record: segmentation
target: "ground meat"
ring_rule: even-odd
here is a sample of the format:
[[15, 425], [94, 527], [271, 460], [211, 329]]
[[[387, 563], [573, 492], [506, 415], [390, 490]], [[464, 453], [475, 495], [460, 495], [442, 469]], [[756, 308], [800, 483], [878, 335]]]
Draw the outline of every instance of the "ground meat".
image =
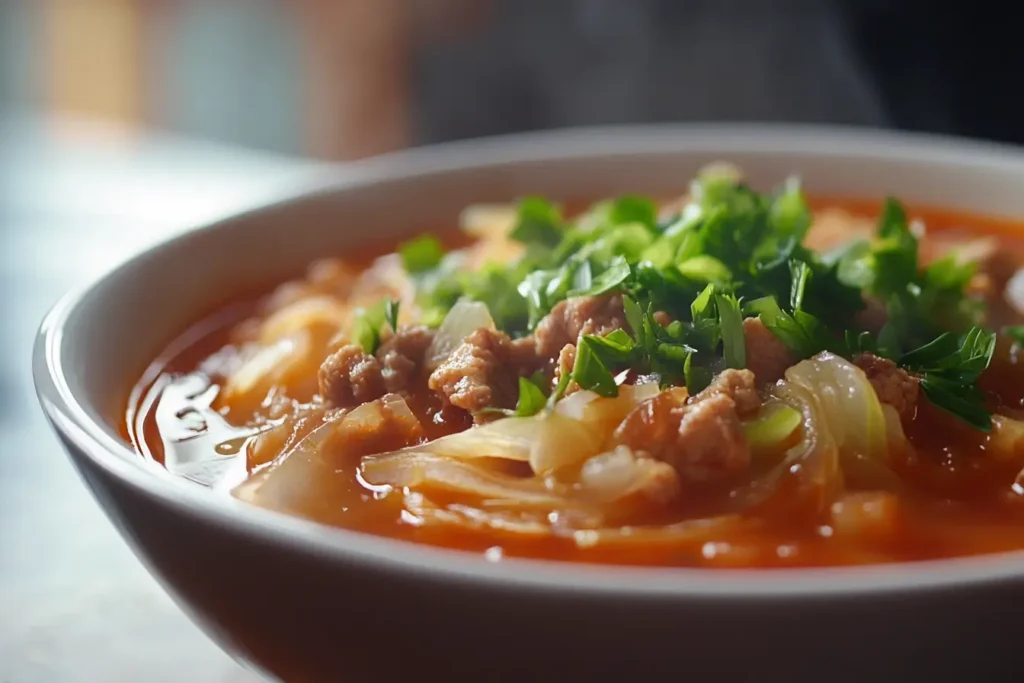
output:
[[423, 357], [433, 337], [433, 331], [421, 326], [402, 327], [382, 343], [375, 356], [366, 354], [360, 345], [345, 345], [327, 357], [319, 368], [319, 393], [326, 402], [334, 406], [352, 406], [379, 398], [386, 393], [399, 393], [406, 390], [422, 366]]
[[405, 390], [418, 372], [422, 369], [423, 359], [427, 349], [433, 340], [434, 332], [425, 326], [400, 326], [398, 332], [392, 335], [382, 343], [376, 355], [382, 367], [382, 375], [385, 387], [390, 392], [400, 392]]
[[727, 369], [716, 375], [708, 387], [690, 400], [691, 404], [699, 402], [717, 395], [724, 395], [732, 399], [739, 414], [745, 414], [756, 411], [761, 405], [761, 400], [756, 388], [754, 373], [749, 370]]
[[621, 295], [604, 295], [572, 298], [558, 303], [547, 316], [540, 321], [534, 335], [537, 354], [543, 358], [553, 359], [568, 344], [576, 344], [580, 336], [586, 334], [606, 335], [615, 330], [624, 328], [626, 324]]
[[678, 429], [677, 446], [667, 459], [685, 480], [697, 482], [717, 479], [745, 470], [749, 465], [750, 451], [737, 414], [735, 402], [725, 394], [715, 394], [688, 406], [684, 412]]
[[726, 478], [746, 470], [750, 460], [750, 450], [741, 427], [736, 402], [728, 393], [733, 386], [736, 397], [749, 408], [754, 398], [748, 392], [747, 381], [753, 379], [749, 372], [738, 371], [740, 375], [729, 375], [723, 383], [688, 402], [685, 391], [677, 388], [665, 391], [634, 409], [615, 431], [615, 443], [626, 445], [638, 452], [643, 451], [673, 467], [682, 481], [694, 483]]
[[513, 341], [504, 333], [491, 329], [481, 328], [470, 334], [460, 346], [430, 375], [429, 384], [431, 389], [440, 393], [451, 404], [468, 411], [475, 412], [487, 407], [513, 408], [518, 396], [518, 377], [531, 373], [537, 366], [537, 359], [533, 349], [533, 341], [528, 338]]
[[786, 345], [768, 329], [759, 318], [748, 318], [743, 321], [745, 340], [746, 365], [761, 385], [772, 383], [782, 378], [786, 369], [794, 364], [794, 358]]
[[867, 353], [854, 357], [854, 363], [864, 371], [872, 385], [881, 402], [893, 406], [901, 418], [912, 417], [916, 406], [918, 395], [918, 379], [905, 371], [890, 360]]
[[351, 406], [374, 400], [382, 396], [386, 391], [380, 362], [373, 356], [365, 353], [360, 345], [351, 344], [342, 347], [327, 357], [320, 366], [318, 375], [320, 395], [328, 404], [339, 407]]
[[[552, 381], [552, 388], [556, 387], [560, 381], [562, 376], [571, 373], [576, 359], [576, 346], [572, 344], [567, 344], [560, 351], [554, 373], [554, 378]], [[579, 390], [579, 385], [574, 381], [569, 381], [564, 393], [567, 396]]]
[[661, 392], [652, 398], [636, 406], [618, 426], [613, 437], [615, 444], [627, 445], [635, 452], [644, 451], [659, 460], [664, 460], [666, 451], [675, 447], [681, 415], [686, 406], [688, 395], [685, 389], [676, 387]]

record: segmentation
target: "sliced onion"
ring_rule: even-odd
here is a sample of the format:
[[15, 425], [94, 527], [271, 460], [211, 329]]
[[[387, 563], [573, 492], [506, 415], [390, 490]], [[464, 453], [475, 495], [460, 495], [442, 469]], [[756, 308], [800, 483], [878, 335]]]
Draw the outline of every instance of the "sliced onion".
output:
[[637, 477], [636, 459], [631, 449], [626, 446], [618, 446], [612, 451], [600, 454], [589, 459], [583, 465], [580, 472], [580, 482], [584, 489], [608, 500], [613, 500], [621, 497], [627, 493]]
[[529, 460], [531, 467], [536, 474], [545, 475], [567, 466], [579, 463], [600, 452], [606, 442], [608, 434], [586, 422], [569, 418], [553, 411], [538, 421], [537, 439], [532, 448]]
[[614, 426], [609, 427], [609, 431], [620, 422], [638, 405], [658, 395], [660, 390], [657, 384], [648, 383], [639, 385], [624, 385], [619, 387], [618, 395], [613, 398], [604, 398], [589, 404], [585, 409], [583, 419], [588, 422], [600, 424], [614, 421]]
[[863, 371], [848, 361], [825, 351], [814, 358], [800, 362], [788, 369], [785, 374], [786, 381], [804, 388], [812, 394], [821, 409], [821, 416], [825, 421], [837, 447], [843, 451], [886, 460], [888, 452], [888, 432], [882, 406], [873, 387]]
[[231, 409], [232, 418], [238, 417], [244, 419], [258, 411], [270, 391], [276, 387], [291, 398], [301, 401], [309, 400], [317, 390], [317, 368], [322, 360], [322, 350], [315, 345], [309, 330], [301, 329], [267, 346], [260, 346], [254, 354], [248, 357], [227, 379], [216, 400], [215, 408], [227, 407]]
[[633, 404], [639, 404], [656, 396], [662, 392], [657, 382], [645, 382], [631, 386]]
[[617, 424], [623, 420], [629, 412], [639, 404], [658, 395], [661, 390], [655, 382], [636, 385], [619, 385], [618, 396], [609, 398], [601, 397], [593, 391], [580, 390], [559, 401], [555, 408], [555, 412], [571, 419], [598, 424], [613, 421]]
[[279, 309], [266, 318], [260, 327], [260, 343], [267, 345], [302, 330], [309, 330], [325, 342], [345, 324], [348, 312], [347, 308], [336, 299], [328, 296], [312, 296], [298, 300]]
[[406, 425], [419, 424], [419, 420], [401, 395], [393, 393], [390, 393], [383, 396], [380, 400], [380, 405], [382, 410], [390, 415], [392, 419], [397, 420]]
[[414, 454], [430, 454], [459, 459], [492, 458], [529, 462], [537, 474], [544, 474], [566, 465], [580, 462], [598, 453], [619, 421], [638, 403], [657, 393], [657, 386], [644, 386], [637, 388], [623, 386], [619, 396], [613, 399], [602, 398], [593, 392], [579, 391], [559, 402], [553, 412], [530, 417], [507, 417], [426, 443], [375, 456]]
[[323, 409], [315, 409], [294, 417], [290, 417], [271, 427], [264, 430], [247, 442], [245, 447], [247, 467], [251, 470], [260, 469], [277, 459], [284, 453], [291, 450], [298, 442], [323, 423]]
[[801, 386], [782, 380], [773, 390], [777, 396], [799, 410], [804, 418], [801, 442], [788, 450], [782, 462], [766, 475], [735, 491], [732, 497], [736, 507], [742, 511], [768, 504], [781, 506], [804, 514], [813, 514], [825, 511], [842, 488], [842, 477], [836, 445], [815, 395]]
[[[903, 480], [890, 468], [887, 460], [846, 450], [840, 450], [840, 462], [846, 480], [850, 486], [862, 489], [896, 492], [904, 489]], [[899, 415], [893, 406], [882, 403], [882, 409], [885, 420], [888, 449], [890, 454], [898, 452], [909, 445], [905, 435]]]
[[375, 443], [375, 437], [406, 442], [422, 435], [422, 427], [402, 398], [395, 395], [389, 395], [382, 399], [366, 403], [346, 414], [325, 415], [324, 422], [309, 432], [267, 466], [254, 474], [232, 492], [235, 496], [258, 505], [322, 520], [334, 519], [338, 513], [337, 501], [345, 496], [352, 483], [350, 470], [338, 469], [339, 458], [349, 457], [354, 459]]
[[341, 424], [343, 428], [357, 430], [361, 432], [366, 432], [375, 431], [383, 425], [385, 418], [383, 412], [381, 403], [377, 401], [371, 401], [360, 405], [344, 416]]
[[373, 485], [387, 485], [397, 488], [425, 488], [469, 494], [484, 499], [498, 499], [507, 503], [535, 507], [540, 506], [550, 509], [558, 509], [564, 506], [572, 506], [572, 501], [565, 496], [569, 488], [548, 485], [541, 478], [519, 478], [491, 472], [472, 463], [423, 452], [364, 457], [360, 466], [361, 478]]
[[888, 443], [891, 452], [907, 444], [907, 440], [899, 414], [895, 408], [888, 404], [882, 404], [882, 408], [885, 419]]
[[795, 431], [802, 425], [803, 417], [799, 411], [792, 407], [779, 401], [774, 401], [764, 406], [761, 412], [757, 417], [742, 424], [743, 431], [752, 452], [755, 456], [780, 452], [782, 446], [793, 437]]
[[659, 503], [665, 503], [676, 495], [680, 486], [675, 470], [669, 464], [647, 458], [637, 458], [635, 453], [628, 446], [620, 445], [611, 451], [592, 457], [583, 464], [580, 471], [580, 482], [583, 492], [605, 503], [622, 500], [637, 494], [644, 494], [646, 498]]
[[529, 460], [530, 454], [538, 440], [540, 417], [508, 417], [425, 443], [378, 455], [372, 457], [424, 453], [460, 459], [495, 458], [524, 462]]
[[583, 420], [585, 415], [586, 407], [591, 403], [601, 398], [595, 392], [588, 390], [579, 390], [560, 400], [554, 408], [554, 412], [567, 418], [574, 420]]
[[298, 442], [291, 450], [281, 454], [269, 467], [256, 473], [232, 491], [233, 495], [248, 502], [272, 509], [307, 516], [317, 516], [309, 511], [327, 498], [332, 497], [330, 489], [335, 468], [326, 456], [327, 444], [336, 434], [343, 420], [337, 419], [320, 425]]
[[269, 377], [276, 376], [278, 369], [299, 352], [303, 335], [292, 335], [280, 339], [272, 344], [262, 347], [245, 361], [227, 381], [222, 394], [224, 400], [229, 401], [235, 396], [247, 393]]
[[475, 331], [482, 328], [493, 329], [494, 323], [486, 304], [461, 298], [451, 309], [444, 318], [424, 356], [427, 370], [432, 371], [445, 361], [466, 338]]
[[777, 388], [780, 398], [787, 399], [800, 410], [804, 418], [803, 438], [801, 443], [788, 451], [783, 465], [785, 474], [796, 477], [800, 484], [799, 488], [813, 504], [815, 510], [825, 510], [842, 488], [842, 475], [839, 465], [838, 448], [831, 430], [831, 423], [826, 420], [823, 409], [818, 401], [818, 396], [805, 388], [782, 383]]
[[427, 498], [415, 492], [405, 495], [404, 506], [414, 516], [416, 525], [428, 528], [434, 526], [461, 528], [475, 532], [486, 531], [492, 534], [539, 538], [552, 536], [553, 530], [545, 514], [515, 514], [507, 512], [486, 511], [462, 505], [454, 505], [443, 508], [438, 506]]

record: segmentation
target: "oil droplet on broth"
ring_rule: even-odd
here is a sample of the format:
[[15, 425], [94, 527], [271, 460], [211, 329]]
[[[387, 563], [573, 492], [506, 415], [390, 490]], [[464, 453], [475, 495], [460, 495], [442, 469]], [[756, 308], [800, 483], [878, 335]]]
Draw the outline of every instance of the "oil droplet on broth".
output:
[[253, 436], [251, 435], [240, 436], [217, 443], [214, 447], [217, 454], [224, 456], [231, 456], [238, 455]]
[[191, 373], [174, 379], [165, 387], [155, 413], [164, 453], [164, 464], [168, 471], [202, 485], [217, 489], [228, 489], [242, 482], [247, 475], [245, 446], [250, 439], [260, 432], [261, 428], [233, 426], [211, 407], [219, 389], [202, 373]]

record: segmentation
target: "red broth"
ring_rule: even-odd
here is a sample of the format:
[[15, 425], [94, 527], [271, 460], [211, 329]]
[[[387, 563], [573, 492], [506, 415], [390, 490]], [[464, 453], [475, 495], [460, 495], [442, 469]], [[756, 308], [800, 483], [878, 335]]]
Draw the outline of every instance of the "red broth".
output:
[[[291, 512], [328, 524], [373, 534], [501, 557], [508, 556], [634, 565], [736, 567], [783, 567], [845, 565], [929, 559], [1024, 549], [1024, 492], [1013, 487], [1024, 458], [995, 458], [990, 455], [992, 435], [972, 430], [924, 401], [903, 426], [912, 447], [890, 463], [905, 486], [898, 494], [852, 493], [827, 515], [801, 515], [765, 510], [757, 527], [741, 527], [695, 543], [660, 543], [583, 547], [563, 537], [527, 538], [491, 530], [417, 526], [406, 522], [402, 505], [359, 480], [356, 460], [343, 461], [309, 486], [307, 499]], [[222, 306], [189, 330], [161, 357], [133, 390], [123, 414], [123, 432], [143, 456], [164, 464], [173, 452], [181, 475], [217, 490], [220, 496], [266, 462], [254, 462], [248, 428], [233, 426], [231, 411], [224, 408], [191, 418], [192, 404], [169, 389], [196, 375], [212, 357], [232, 355], [239, 324], [256, 313], [264, 296]], [[1007, 220], [916, 206], [912, 214], [924, 220], [931, 235], [995, 236], [1024, 263], [1024, 225]], [[980, 384], [992, 401], [1010, 416], [1024, 417], [1024, 366], [1015, 347], [1002, 338], [993, 363]], [[424, 386], [410, 392], [409, 404], [432, 438], [466, 429], [472, 423], [463, 415], [449, 411]], [[702, 515], [707, 501], [695, 494], [670, 510], [654, 509], [642, 516], [643, 524], [660, 525]], [[838, 206], [856, 215], [874, 217], [880, 202], [817, 197], [811, 203], [816, 212]], [[216, 392], [224, 380], [214, 372], [200, 373], [208, 383], [196, 389]], [[384, 250], [362, 252], [352, 263], [360, 268]], [[438, 505], [458, 502], [455, 495], [433, 500]], [[855, 525], [858, 533], [846, 533], [845, 524]]]

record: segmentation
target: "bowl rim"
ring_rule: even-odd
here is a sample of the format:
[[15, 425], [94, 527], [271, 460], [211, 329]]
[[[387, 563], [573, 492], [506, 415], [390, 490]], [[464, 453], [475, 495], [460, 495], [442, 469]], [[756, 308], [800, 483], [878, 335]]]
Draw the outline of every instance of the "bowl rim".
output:
[[531, 590], [611, 597], [730, 601], [767, 601], [821, 598], [854, 599], [864, 594], [940, 591], [954, 587], [1001, 584], [1024, 580], [1024, 550], [989, 555], [850, 567], [738, 569], [623, 566], [512, 558], [493, 563], [480, 554], [435, 547], [325, 525], [265, 509], [198, 487], [141, 458], [130, 445], [114, 438], [90, 417], [66, 380], [61, 358], [65, 323], [89, 293], [139, 259], [148, 257], [199, 230], [213, 230], [246, 216], [335, 191], [352, 191], [387, 180], [409, 179], [453, 169], [470, 169], [514, 162], [677, 152], [780, 154], [851, 158], [907, 158], [962, 168], [983, 167], [1024, 174], [1024, 147], [936, 135], [833, 126], [778, 124], [649, 124], [543, 131], [452, 142], [391, 153], [331, 169], [257, 207], [211, 223], [186, 228], [130, 256], [63, 296], [45, 316], [34, 343], [32, 365], [37, 396], [45, 415], [66, 444], [121, 486], [195, 522], [323, 560], [361, 564], [373, 570], [433, 581], [456, 581], [493, 590]]

